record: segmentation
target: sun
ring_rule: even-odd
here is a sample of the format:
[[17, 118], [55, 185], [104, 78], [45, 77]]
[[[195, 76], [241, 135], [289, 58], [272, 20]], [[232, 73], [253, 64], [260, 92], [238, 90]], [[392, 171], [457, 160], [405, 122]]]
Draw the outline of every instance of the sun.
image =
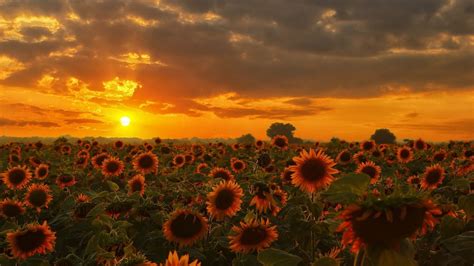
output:
[[120, 122], [122, 126], [126, 127], [129, 126], [131, 121], [129, 117], [128, 116], [124, 116], [120, 118]]

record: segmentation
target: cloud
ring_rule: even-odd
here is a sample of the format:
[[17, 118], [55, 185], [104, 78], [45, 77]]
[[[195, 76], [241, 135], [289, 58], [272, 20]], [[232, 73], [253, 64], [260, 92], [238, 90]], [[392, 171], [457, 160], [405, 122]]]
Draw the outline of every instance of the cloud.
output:
[[94, 119], [78, 118], [74, 119], [65, 119], [64, 121], [68, 124], [94, 124], [103, 123], [102, 121]]
[[60, 127], [60, 125], [56, 123], [52, 122], [42, 121], [38, 121], [18, 120], [12, 120], [5, 118], [0, 118], [0, 125], [3, 126], [9, 126], [26, 127], [30, 126], [47, 127]]

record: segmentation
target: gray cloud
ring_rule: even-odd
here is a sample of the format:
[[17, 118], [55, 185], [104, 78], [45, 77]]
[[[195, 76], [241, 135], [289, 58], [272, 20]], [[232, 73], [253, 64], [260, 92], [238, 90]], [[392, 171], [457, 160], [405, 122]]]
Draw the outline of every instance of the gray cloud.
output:
[[13, 120], [4, 118], [0, 118], [0, 125], [3, 126], [12, 126], [25, 127], [30, 126], [49, 127], [59, 127], [60, 125], [56, 123], [52, 122], [42, 121], [38, 121], [18, 120]]

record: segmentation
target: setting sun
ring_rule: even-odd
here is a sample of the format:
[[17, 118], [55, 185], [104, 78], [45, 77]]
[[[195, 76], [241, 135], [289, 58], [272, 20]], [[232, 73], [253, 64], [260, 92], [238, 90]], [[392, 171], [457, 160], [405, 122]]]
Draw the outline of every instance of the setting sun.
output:
[[120, 122], [122, 126], [126, 127], [129, 126], [131, 121], [129, 117], [125, 116], [124, 116], [120, 118]]

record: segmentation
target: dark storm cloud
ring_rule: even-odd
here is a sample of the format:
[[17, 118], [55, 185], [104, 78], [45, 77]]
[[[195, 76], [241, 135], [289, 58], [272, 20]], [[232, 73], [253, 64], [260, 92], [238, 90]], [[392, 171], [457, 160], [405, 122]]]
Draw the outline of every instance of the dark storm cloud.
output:
[[[134, 101], [152, 100], [170, 103], [175, 106], [164, 110], [161, 106], [144, 109], [198, 115], [199, 106], [191, 103], [193, 98], [209, 97], [228, 92], [236, 92], [242, 98], [277, 97], [301, 97], [287, 103], [295, 105], [312, 105], [304, 97], [373, 97], [402, 90], [417, 91], [472, 89], [474, 82], [474, 49], [472, 41], [474, 33], [474, 4], [467, 0], [412, 0], [310, 1], [301, 0], [289, 1], [277, 0], [270, 2], [253, 0], [241, 1], [162, 1], [159, 6], [152, 1], [0, 1], [0, 15], [10, 19], [19, 14], [54, 16], [61, 24], [61, 29], [54, 33], [35, 27], [21, 29], [25, 40], [10, 40], [0, 36], [0, 53], [27, 63], [27, 68], [0, 82], [6, 85], [32, 87], [41, 75], [53, 71], [60, 80], [73, 76], [89, 84], [91, 90], [101, 90], [102, 82], [117, 77], [136, 80], [143, 86], [135, 92]], [[124, 64], [111, 59], [130, 52], [149, 54], [152, 61], [161, 61], [167, 66], [148, 64], [135, 66], [133, 72]], [[221, 116], [251, 116], [256, 114], [250, 110], [215, 110], [211, 110]], [[77, 53], [72, 57], [48, 57], [50, 53], [64, 50], [77, 47]], [[146, 25], [133, 23], [129, 16], [143, 20]], [[282, 115], [276, 111], [261, 115], [271, 117]], [[307, 115], [298, 111], [288, 112], [288, 116]], [[80, 20], [67, 19], [73, 12]], [[57, 93], [64, 91], [64, 86], [55, 88]], [[29, 39], [47, 38], [39, 43]]]

